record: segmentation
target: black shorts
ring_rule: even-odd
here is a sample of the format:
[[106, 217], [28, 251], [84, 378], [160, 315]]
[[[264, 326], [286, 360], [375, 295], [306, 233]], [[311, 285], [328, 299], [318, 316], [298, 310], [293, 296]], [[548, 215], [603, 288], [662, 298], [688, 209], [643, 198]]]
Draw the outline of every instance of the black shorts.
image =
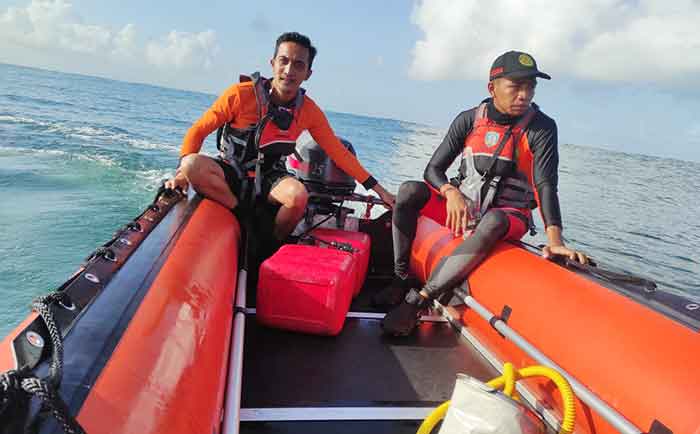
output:
[[[267, 199], [271, 190], [279, 184], [283, 179], [294, 176], [287, 171], [282, 162], [274, 164], [271, 168], [262, 172], [262, 196]], [[231, 166], [220, 158], [217, 157], [213, 159], [223, 170], [226, 182], [230, 190], [238, 200], [240, 198], [242, 181]]]

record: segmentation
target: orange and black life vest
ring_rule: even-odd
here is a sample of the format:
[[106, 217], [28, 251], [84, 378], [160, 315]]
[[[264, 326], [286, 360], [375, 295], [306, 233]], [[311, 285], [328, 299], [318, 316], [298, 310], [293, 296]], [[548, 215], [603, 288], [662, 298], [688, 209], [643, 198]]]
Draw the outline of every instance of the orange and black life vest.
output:
[[245, 128], [234, 128], [229, 121], [217, 131], [217, 146], [221, 158], [233, 168], [239, 179], [255, 176], [255, 188], [256, 196], [260, 193], [262, 171], [280, 162], [280, 159], [295, 152], [296, 141], [303, 131], [297, 120], [304, 100], [305, 89], [300, 88], [294, 102], [290, 108], [277, 106], [270, 102], [269, 80], [260, 76], [257, 71], [250, 76], [240, 75], [240, 82], [252, 81], [256, 101], [257, 117], [257, 122]]
[[270, 163], [294, 152], [297, 138], [303, 131], [297, 121], [304, 99], [305, 89], [300, 89], [291, 108], [279, 107], [270, 103], [268, 80], [262, 77], [256, 72], [250, 76], [240, 75], [240, 82], [252, 81], [256, 100], [257, 112], [257, 122], [245, 128], [234, 128], [227, 122], [217, 133], [217, 144], [221, 158], [230, 164], [239, 164], [243, 170], [250, 167], [260, 155]]
[[[537, 113], [536, 108], [531, 107], [516, 124], [508, 125], [499, 124], [487, 117], [487, 103], [482, 103], [476, 110], [474, 125], [471, 132], [465, 137], [463, 158], [460, 167], [460, 176], [463, 180], [467, 176], [480, 176], [483, 183], [482, 196], [480, 209], [484, 212], [491, 206], [515, 208], [528, 210], [536, 207], [534, 192], [527, 172], [529, 155], [526, 134], [527, 127]], [[473, 158], [472, 164], [478, 174], [469, 174], [466, 169], [468, 165], [465, 158]]]

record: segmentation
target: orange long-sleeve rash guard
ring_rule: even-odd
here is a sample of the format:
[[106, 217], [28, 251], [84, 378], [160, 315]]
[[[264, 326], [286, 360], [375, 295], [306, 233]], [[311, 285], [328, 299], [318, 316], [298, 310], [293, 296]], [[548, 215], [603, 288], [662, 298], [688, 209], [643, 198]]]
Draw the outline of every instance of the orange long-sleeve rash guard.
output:
[[[257, 123], [257, 106], [252, 82], [242, 82], [234, 85], [227, 89], [212, 105], [192, 126], [185, 135], [180, 153], [181, 157], [190, 154], [199, 152], [205, 138], [214, 131], [228, 122], [235, 128], [246, 128]], [[323, 112], [310, 97], [305, 96], [301, 111], [296, 116], [301, 130], [308, 130], [312, 137], [334, 162], [344, 171], [361, 183], [369, 179], [370, 175], [353, 154], [349, 152], [336, 136]], [[263, 108], [264, 115], [267, 108]]]

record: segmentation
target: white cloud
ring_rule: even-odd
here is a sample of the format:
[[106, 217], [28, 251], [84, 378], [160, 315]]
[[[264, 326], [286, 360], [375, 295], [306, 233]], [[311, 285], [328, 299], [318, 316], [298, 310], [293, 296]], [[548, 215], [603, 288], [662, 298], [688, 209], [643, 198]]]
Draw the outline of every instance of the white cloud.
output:
[[191, 33], [172, 31], [158, 41], [153, 41], [148, 44], [146, 51], [147, 60], [152, 64], [162, 67], [172, 66], [176, 68], [203, 67], [208, 69], [212, 65], [214, 56], [218, 53], [219, 49], [216, 40], [215, 32], [211, 30], [198, 33]]
[[[198, 33], [184, 33], [173, 30], [168, 34], [154, 41], [140, 43], [135, 24], [127, 24], [118, 30], [98, 24], [86, 24], [74, 11], [72, 4], [64, 0], [32, 0], [26, 7], [9, 7], [5, 12], [0, 11], [0, 54], [4, 49], [16, 51], [17, 47], [23, 47], [47, 53], [63, 52], [67, 54], [89, 55], [93, 62], [103, 59], [128, 68], [146, 63], [160, 68], [195, 69], [203, 67], [208, 68], [212, 65], [212, 56], [219, 51], [214, 31], [209, 30]], [[25, 58], [29, 59], [32, 53], [26, 53]]]
[[83, 24], [79, 18], [72, 13], [72, 5], [62, 0], [34, 0], [25, 8], [11, 7], [0, 16], [0, 34], [26, 47], [44, 49], [59, 48], [65, 50], [83, 53], [96, 53], [106, 49], [110, 49], [114, 44], [115, 35], [110, 29], [97, 25]]
[[695, 124], [689, 126], [687, 131], [687, 135], [693, 143], [700, 143], [700, 122], [696, 122]]
[[113, 54], [119, 56], [129, 57], [135, 54], [136, 40], [136, 30], [134, 24], [127, 24], [115, 35], [114, 44], [112, 51]]
[[496, 56], [512, 48], [532, 53], [541, 69], [557, 77], [562, 76], [598, 80], [614, 80], [667, 81], [690, 78], [700, 72], [700, 32], [696, 30], [700, 18], [700, 2], [692, 0], [641, 0], [637, 1], [603, 0], [586, 0], [553, 2], [542, 0], [493, 0], [487, 4], [473, 0], [423, 0], [414, 8], [412, 20], [426, 34], [415, 44], [410, 72], [414, 78], [429, 79], [461, 78], [486, 80], [489, 67]]

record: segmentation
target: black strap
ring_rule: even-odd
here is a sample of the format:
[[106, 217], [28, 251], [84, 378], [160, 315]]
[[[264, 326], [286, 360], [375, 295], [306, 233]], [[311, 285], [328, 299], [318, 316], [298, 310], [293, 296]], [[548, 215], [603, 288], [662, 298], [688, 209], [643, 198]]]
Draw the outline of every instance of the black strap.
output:
[[257, 200], [262, 193], [262, 166], [264, 162], [264, 157], [263, 153], [259, 151], [259, 142], [263, 131], [270, 119], [270, 113], [268, 112], [260, 121], [257, 128], [254, 139], [254, 146], [257, 153], [257, 158], [255, 162], [255, 169], [254, 194], [252, 198], [253, 202]]
[[654, 293], [657, 288], [657, 284], [652, 280], [626, 273], [620, 273], [609, 270], [598, 268], [595, 263], [589, 264], [582, 264], [575, 260], [572, 260], [567, 257], [562, 257], [561, 260], [566, 267], [585, 272], [612, 283], [623, 284], [630, 284], [643, 289], [647, 293]]
[[487, 168], [482, 177], [482, 180], [485, 181], [491, 178], [491, 172], [497, 160], [505, 146], [505, 145], [511, 136], [514, 125], [511, 125], [505, 133], [502, 138], [497, 148], [494, 153], [491, 157], [488, 168]]
[[521, 117], [519, 121], [514, 123], [509, 127], [491, 158], [488, 169], [485, 172], [482, 179], [486, 181], [486, 178], [491, 176], [491, 173], [498, 157], [504, 148], [507, 141], [511, 137], [513, 129], [517, 127], [525, 133], [530, 123], [536, 114], [537, 109], [530, 107]]
[[256, 99], [256, 109], [258, 124], [262, 119], [262, 108], [268, 104], [269, 100], [268, 95], [264, 92], [258, 92], [257, 84], [261, 79], [260, 73], [257, 71], [251, 74], [251, 79], [253, 83], [253, 88]]
[[505, 304], [502, 310], [501, 315], [497, 316], [495, 315], [490, 318], [489, 323], [492, 328], [503, 338], [505, 338], [505, 336], [501, 331], [496, 328], [496, 322], [501, 321], [506, 324], [512, 312], [512, 308]]
[[326, 245], [336, 249], [342, 251], [353, 254], [359, 251], [353, 247], [351, 243], [341, 242], [330, 240], [330, 241], [322, 239], [307, 233], [299, 237], [301, 241], [308, 240], [316, 242], [320, 245]]
[[[259, 151], [259, 141], [263, 131], [269, 119], [269, 113], [263, 117], [262, 112], [263, 106], [270, 102], [266, 92], [258, 92], [258, 83], [261, 78], [259, 72], [254, 72], [251, 76], [253, 83], [253, 87], [256, 100], [256, 105], [258, 125], [255, 132], [253, 145], [255, 150]], [[251, 202], [255, 202], [261, 194], [262, 190], [262, 178], [261, 167], [263, 163], [263, 156], [260, 152], [257, 152], [257, 158], [255, 166], [254, 194], [252, 195]]]

